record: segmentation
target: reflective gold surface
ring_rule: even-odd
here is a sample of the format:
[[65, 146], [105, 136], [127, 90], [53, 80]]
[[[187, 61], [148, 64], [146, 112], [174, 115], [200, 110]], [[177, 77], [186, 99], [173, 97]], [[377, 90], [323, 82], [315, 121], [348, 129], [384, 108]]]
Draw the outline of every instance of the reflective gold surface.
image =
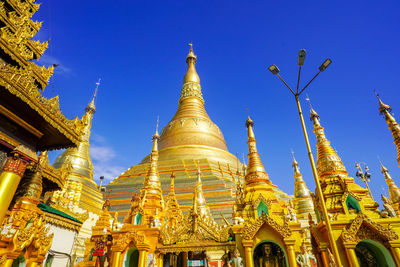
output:
[[294, 201], [296, 214], [298, 219], [302, 219], [304, 220], [308, 219], [308, 215], [311, 214], [315, 220], [314, 204], [312, 198], [311, 193], [303, 179], [303, 177], [300, 172], [299, 165], [294, 156], [293, 157], [293, 161], [292, 165], [294, 169], [295, 186], [294, 193]]
[[379, 103], [379, 110], [380, 114], [384, 115], [386, 121], [394, 139], [394, 142], [396, 146], [397, 150], [397, 161], [400, 168], [400, 127], [396, 120], [395, 119], [390, 113], [392, 110], [390, 106], [386, 104], [383, 103], [379, 97], [379, 95], [377, 95]]

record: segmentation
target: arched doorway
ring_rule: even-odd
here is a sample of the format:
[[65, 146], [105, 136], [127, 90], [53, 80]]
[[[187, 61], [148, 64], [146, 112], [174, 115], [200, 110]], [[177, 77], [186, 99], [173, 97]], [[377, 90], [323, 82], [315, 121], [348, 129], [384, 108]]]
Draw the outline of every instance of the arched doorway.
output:
[[123, 267], [138, 267], [139, 253], [137, 249], [135, 248], [130, 248], [125, 254], [123, 263], [124, 263]]
[[253, 255], [253, 261], [255, 267], [264, 267], [268, 266], [275, 267], [285, 267], [289, 266], [287, 260], [286, 252], [281, 246], [276, 243], [272, 241], [262, 241], [255, 247]]
[[358, 243], [355, 249], [356, 255], [360, 266], [371, 267], [377, 267], [375, 266], [384, 267], [394, 267], [396, 266], [390, 253], [383, 245], [375, 241], [369, 240], [365, 240]]
[[24, 257], [23, 255], [19, 255], [16, 259], [14, 259], [12, 264], [11, 267], [24, 267], [26, 266], [26, 262]]

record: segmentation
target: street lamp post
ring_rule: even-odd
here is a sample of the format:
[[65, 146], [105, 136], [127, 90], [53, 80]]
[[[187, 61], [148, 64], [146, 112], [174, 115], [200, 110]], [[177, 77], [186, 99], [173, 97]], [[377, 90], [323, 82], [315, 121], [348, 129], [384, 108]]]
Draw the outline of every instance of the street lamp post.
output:
[[[365, 183], [369, 193], [370, 196], [373, 200], [373, 197], [370, 189], [368, 183], [370, 180], [371, 175], [369, 171], [369, 168], [366, 163], [362, 162], [357, 162], [356, 160], [356, 164], [355, 166], [357, 169], [356, 176], [358, 177]], [[361, 164], [365, 165], [364, 166], [365, 174], [363, 171], [361, 167]]]
[[299, 87], [301, 70], [302, 66], [304, 63], [306, 52], [304, 49], [301, 49], [298, 54], [298, 61], [299, 69], [297, 82], [296, 91], [293, 91], [290, 87], [279, 74], [279, 68], [274, 64], [268, 67], [272, 74], [277, 75], [279, 78], [291, 92], [295, 98], [302, 127], [305, 140], [307, 148], [308, 154], [314, 178], [317, 189], [317, 194], [319, 199], [321, 203], [323, 214], [324, 219], [328, 232], [328, 237], [331, 248], [338, 266], [342, 266], [341, 261], [331, 226], [329, 219], [324, 197], [322, 193], [321, 187], [314, 159], [312, 154], [307, 132], [305, 124], [299, 99], [299, 97], [303, 91], [307, 88], [314, 79], [330, 65], [332, 61], [327, 58], [319, 68], [319, 72], [299, 91]]

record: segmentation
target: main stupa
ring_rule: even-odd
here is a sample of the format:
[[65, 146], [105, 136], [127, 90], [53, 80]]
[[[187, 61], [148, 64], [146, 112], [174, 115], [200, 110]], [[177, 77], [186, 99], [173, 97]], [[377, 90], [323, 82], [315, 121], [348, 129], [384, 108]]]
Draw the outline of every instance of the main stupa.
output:
[[[204, 194], [214, 218], [221, 219], [221, 213], [229, 220], [232, 216], [233, 206], [235, 202], [236, 182], [244, 179], [243, 164], [234, 155], [229, 152], [222, 133], [218, 126], [212, 122], [205, 109], [205, 103], [200, 84], [200, 79], [195, 68], [197, 58], [191, 46], [189, 54], [186, 58], [187, 70], [183, 80], [183, 84], [177, 110], [171, 121], [162, 129], [159, 142], [159, 171], [164, 196], [169, 193], [171, 174], [175, 174], [175, 187], [176, 197], [181, 208], [185, 211], [189, 210], [192, 204], [193, 194], [195, 188], [198, 169], [201, 169]], [[149, 154], [138, 165], [134, 165], [111, 182], [107, 187], [105, 198], [109, 199], [111, 203], [110, 211], [118, 211], [120, 221], [127, 215], [130, 208], [130, 203], [132, 196], [140, 191], [149, 166]], [[284, 198], [288, 196], [275, 187], [277, 194]]]

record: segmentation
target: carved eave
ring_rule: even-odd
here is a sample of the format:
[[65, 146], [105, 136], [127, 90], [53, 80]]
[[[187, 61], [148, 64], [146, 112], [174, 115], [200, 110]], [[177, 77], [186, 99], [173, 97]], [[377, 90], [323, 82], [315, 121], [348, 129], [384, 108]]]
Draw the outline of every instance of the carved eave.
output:
[[178, 244], [166, 245], [161, 246], [156, 249], [157, 252], [165, 254], [168, 253], [176, 253], [194, 251], [203, 251], [206, 247], [208, 251], [227, 251], [231, 250], [232, 251], [235, 249], [236, 245], [234, 241], [232, 241], [221, 243], [216, 242], [212, 240], [204, 240], [200, 242], [199, 241], [182, 243]]
[[122, 232], [118, 234], [120, 234], [114, 242], [114, 244], [112, 248], [113, 251], [121, 251], [125, 250], [128, 245], [132, 243], [133, 247], [142, 247], [148, 245], [145, 241], [145, 236], [141, 233], [138, 232], [131, 228], [128, 232], [124, 233]]
[[7, 0], [7, 1], [14, 9], [16, 11], [20, 14], [30, 14], [31, 16], [39, 9], [40, 5], [40, 4], [33, 3], [36, 1], [34, 0], [28, 0], [21, 2], [23, 1], [17, 0]]
[[[34, 126], [44, 134], [38, 138], [37, 150], [46, 150], [66, 148], [80, 143], [80, 136], [84, 126], [82, 122], [76, 118], [72, 120], [67, 119], [59, 108], [58, 97], [48, 99], [42, 96], [36, 87], [34, 78], [24, 70], [8, 65], [0, 65], [0, 86], [6, 89], [7, 93], [0, 89], [0, 99], [5, 100], [0, 102], [18, 115], [23, 118], [30, 118], [30, 122]], [[23, 106], [29, 105], [30, 110]]]
[[364, 225], [368, 228], [368, 234], [374, 235], [380, 239], [385, 242], [396, 240], [400, 239], [399, 238], [395, 231], [389, 228], [383, 226], [377, 222], [376, 222], [361, 212], [359, 212], [357, 216], [353, 221], [347, 228], [342, 231], [341, 238], [344, 243], [354, 243], [356, 244], [362, 240], [358, 235], [361, 227]]
[[44, 214], [44, 218], [45, 222], [62, 228], [74, 231], [78, 233], [82, 225], [82, 224], [68, 219], [51, 213], [45, 212]]
[[288, 224], [284, 223], [283, 225], [278, 224], [273, 218], [269, 216], [264, 213], [262, 213], [256, 221], [252, 223], [246, 223], [242, 231], [242, 238], [246, 240], [252, 240], [257, 233], [264, 224], [266, 224], [269, 226], [279, 234], [282, 238], [286, 238], [291, 236], [292, 232]]

